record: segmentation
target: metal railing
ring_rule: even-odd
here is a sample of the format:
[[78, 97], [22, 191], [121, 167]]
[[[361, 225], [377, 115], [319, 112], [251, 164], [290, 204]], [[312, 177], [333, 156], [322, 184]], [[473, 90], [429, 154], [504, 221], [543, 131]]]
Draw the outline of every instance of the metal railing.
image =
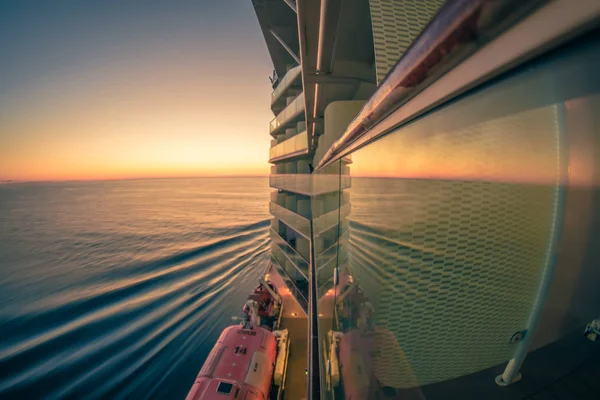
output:
[[[548, 1], [544, 0], [528, 1], [504, 0], [496, 2], [481, 0], [459, 0], [451, 2], [447, 2], [390, 71], [374, 93], [367, 101], [339, 138], [333, 144], [315, 167], [318, 170], [348, 153], [362, 141], [372, 141], [375, 137], [371, 131], [396, 109], [428, 87], [432, 85], [432, 76], [441, 77], [450, 70], [459, 70], [460, 63], [482, 50], [491, 41], [502, 34], [504, 30], [519, 21], [531, 11]], [[513, 48], [512, 57], [509, 52], [502, 56], [502, 64], [492, 66], [487, 70], [479, 68], [478, 74], [460, 72], [464, 81], [457, 79], [453, 85], [447, 85], [446, 92], [441, 92], [419, 106], [403, 120], [395, 123], [395, 128], [426, 112], [486, 80], [498, 75], [517, 59], [521, 61], [536, 55], [535, 49], [549, 43], [548, 36], [540, 31], [536, 36], [547, 43], [524, 40], [516, 47], [511, 40], [509, 45]], [[480, 15], [486, 15], [488, 23], [480, 25], [474, 23]], [[560, 24], [546, 24], [543, 30], [548, 31]], [[593, 18], [593, 11], [587, 10], [588, 18]], [[383, 135], [392, 127], [377, 133]], [[571, 24], [576, 18], [570, 18]]]

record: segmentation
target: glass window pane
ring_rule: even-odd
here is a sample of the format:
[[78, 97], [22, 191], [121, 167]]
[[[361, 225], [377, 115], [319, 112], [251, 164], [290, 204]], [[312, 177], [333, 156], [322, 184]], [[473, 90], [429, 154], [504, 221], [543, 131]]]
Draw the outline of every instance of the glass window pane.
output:
[[[319, 336], [326, 349], [323, 354], [324, 385], [354, 398], [368, 398], [380, 394], [410, 390], [480, 371], [511, 359], [519, 347], [509, 341], [515, 333], [529, 329], [540, 306], [541, 282], [553, 269], [565, 207], [565, 183], [577, 184], [571, 168], [577, 166], [581, 149], [575, 153], [566, 137], [587, 136], [587, 146], [597, 147], [600, 83], [596, 71], [600, 70], [600, 53], [597, 43], [549, 58], [514, 73], [508, 78], [478, 90], [352, 153], [352, 163], [339, 168], [338, 213], [323, 209], [313, 220], [316, 250], [320, 231], [329, 232], [335, 224], [338, 241], [335, 262], [341, 273], [338, 287], [334, 290], [327, 279], [333, 270], [327, 246], [316, 262], [322, 320]], [[341, 376], [337, 390], [330, 363], [333, 342]], [[315, 175], [315, 189], [330, 185], [331, 176], [322, 171]], [[313, 211], [323, 206], [315, 200]], [[557, 339], [562, 331], [556, 330], [552, 334]], [[351, 209], [342, 207], [351, 199]], [[342, 240], [346, 228], [349, 239]]]

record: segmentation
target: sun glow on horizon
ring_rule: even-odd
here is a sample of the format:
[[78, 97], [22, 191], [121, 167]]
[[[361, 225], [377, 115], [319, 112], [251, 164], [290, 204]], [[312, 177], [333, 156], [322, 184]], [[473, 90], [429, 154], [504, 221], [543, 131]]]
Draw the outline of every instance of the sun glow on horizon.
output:
[[[269, 173], [268, 154], [269, 143], [268, 124], [273, 116], [268, 107], [271, 89], [267, 78], [271, 71], [270, 61], [250, 4], [236, 4], [197, 4], [194, 13], [181, 7], [158, 5], [142, 10], [133, 7], [124, 14], [122, 9], [107, 10], [99, 20], [93, 5], [82, 16], [79, 9], [64, 15], [54, 9], [45, 10], [40, 21], [26, 9], [17, 10], [13, 19], [20, 21], [11, 28], [17, 33], [24, 26], [31, 26], [22, 43], [0, 43], [8, 61], [6, 72], [0, 79], [0, 180], [29, 181], [152, 178], [205, 176], [265, 176]], [[54, 30], [45, 38], [33, 29]], [[65, 20], [63, 25], [53, 25], [52, 15]], [[111, 22], [115, 32], [105, 30], [105, 22]], [[239, 35], [226, 35], [235, 26]]]

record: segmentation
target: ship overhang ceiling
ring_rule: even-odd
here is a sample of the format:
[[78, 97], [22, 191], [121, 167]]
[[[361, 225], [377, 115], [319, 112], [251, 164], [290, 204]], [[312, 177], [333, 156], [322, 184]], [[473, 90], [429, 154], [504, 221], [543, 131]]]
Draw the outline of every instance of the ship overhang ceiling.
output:
[[[297, 8], [299, 29], [301, 40], [300, 51], [306, 107], [308, 136], [314, 138], [322, 133], [324, 111], [329, 102], [341, 100], [356, 100], [359, 93], [366, 99], [375, 89], [374, 51], [369, 2], [364, 0], [297, 0]], [[372, 90], [360, 90], [366, 86], [372, 85]]]
[[251, 0], [255, 11], [275, 70], [280, 78], [284, 76], [289, 65], [297, 65], [294, 55], [299, 55], [299, 47], [297, 21], [297, 16], [291, 5], [295, 5], [292, 1], [278, 0]]

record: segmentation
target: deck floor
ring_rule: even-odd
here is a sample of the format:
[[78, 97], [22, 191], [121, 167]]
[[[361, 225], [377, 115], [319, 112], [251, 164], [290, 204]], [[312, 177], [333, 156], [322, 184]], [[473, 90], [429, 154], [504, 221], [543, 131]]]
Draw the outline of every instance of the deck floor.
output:
[[288, 329], [290, 337], [290, 351], [288, 365], [286, 384], [284, 395], [284, 400], [298, 400], [306, 398], [306, 394], [307, 382], [306, 378], [307, 354], [307, 318], [292, 318], [284, 317], [281, 324], [283, 329]]
[[307, 378], [306, 372], [307, 364], [307, 317], [300, 305], [293, 296], [275, 269], [271, 269], [265, 278], [271, 281], [276, 287], [283, 300], [283, 313], [281, 321], [281, 329], [289, 329], [290, 349], [285, 389], [283, 398], [286, 400], [301, 400], [306, 398]]
[[523, 375], [523, 380], [506, 387], [497, 386], [494, 381], [495, 376], [503, 372], [505, 364], [452, 380], [422, 387], [422, 391], [428, 400], [447, 399], [519, 400], [562, 400], [573, 399], [582, 400], [600, 399], [600, 343], [594, 343], [584, 338], [581, 332], [577, 332], [560, 340], [532, 352], [526, 358], [521, 371]]
[[530, 397], [525, 400], [545, 400], [582, 399], [596, 399], [600, 398], [600, 365], [596, 359], [589, 359], [563, 378]]

